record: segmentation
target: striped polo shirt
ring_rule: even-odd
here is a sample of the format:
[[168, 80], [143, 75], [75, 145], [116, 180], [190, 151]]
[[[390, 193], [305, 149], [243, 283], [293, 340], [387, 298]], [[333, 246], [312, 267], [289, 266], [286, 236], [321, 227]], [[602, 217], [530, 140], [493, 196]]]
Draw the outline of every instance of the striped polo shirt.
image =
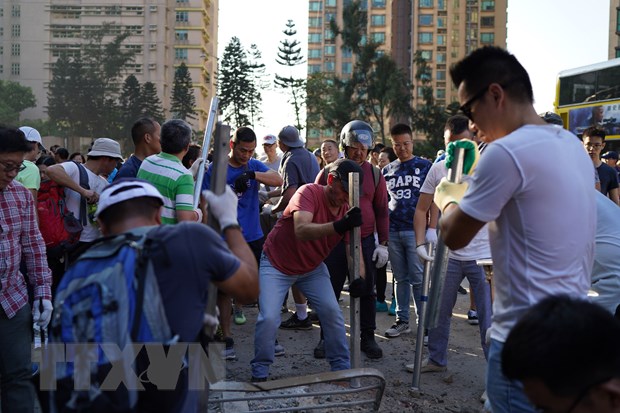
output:
[[180, 210], [190, 211], [194, 210], [193, 205], [194, 181], [191, 173], [184, 167], [179, 159], [176, 156], [161, 152], [161, 153], [147, 157], [142, 163], [138, 172], [137, 177], [148, 181], [156, 187], [164, 198], [164, 203], [162, 211], [162, 224], [173, 224], [177, 223], [176, 212]]

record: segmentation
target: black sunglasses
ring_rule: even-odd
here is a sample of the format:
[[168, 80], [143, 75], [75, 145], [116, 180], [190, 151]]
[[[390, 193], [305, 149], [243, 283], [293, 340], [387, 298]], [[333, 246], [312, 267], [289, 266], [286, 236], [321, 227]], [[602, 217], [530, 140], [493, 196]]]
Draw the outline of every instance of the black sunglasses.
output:
[[[482, 89], [478, 92], [461, 106], [460, 105], [459, 110], [470, 120], [474, 123], [473, 115], [471, 109], [471, 107], [474, 103], [485, 95], [489, 88], [493, 83], [491, 83]], [[504, 89], [510, 86], [513, 81], [508, 81], [499, 85]]]

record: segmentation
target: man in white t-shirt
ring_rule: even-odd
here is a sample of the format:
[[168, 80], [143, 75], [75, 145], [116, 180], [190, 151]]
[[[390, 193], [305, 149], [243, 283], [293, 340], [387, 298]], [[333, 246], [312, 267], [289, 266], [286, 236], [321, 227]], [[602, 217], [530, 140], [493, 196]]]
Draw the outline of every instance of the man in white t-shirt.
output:
[[[87, 155], [87, 160], [83, 167], [87, 174], [89, 189], [81, 188], [80, 183], [80, 165], [74, 162], [65, 162], [48, 167], [47, 171], [48, 177], [65, 188], [65, 193], [67, 209], [73, 213], [75, 217], [81, 221], [83, 226], [79, 243], [74, 253], [71, 254], [70, 261], [76, 258], [98, 238], [101, 234], [93, 218], [101, 191], [109, 184], [101, 175], [107, 175], [113, 171], [118, 161], [122, 159], [119, 143], [109, 138], [100, 138], [94, 141], [91, 151]], [[82, 197], [86, 201], [86, 205], [82, 205]]]
[[[443, 287], [437, 327], [429, 330], [428, 339], [429, 358], [421, 367], [421, 373], [446, 371], [447, 365], [447, 355], [452, 311], [456, 302], [458, 289], [463, 279], [467, 277], [470, 287], [470, 292], [476, 305], [482, 349], [486, 358], [488, 354], [488, 346], [486, 342], [486, 333], [491, 323], [491, 293], [489, 284], [486, 280], [484, 271], [475, 261], [479, 259], [486, 259], [491, 257], [486, 224], [472, 240], [468, 246], [460, 250], [450, 252], [446, 276]], [[445, 159], [433, 164], [420, 190], [420, 195], [414, 216], [414, 229], [418, 254], [422, 260], [432, 261], [432, 257], [427, 254], [425, 242], [436, 243], [437, 239], [434, 221], [427, 227], [427, 214], [431, 207], [436, 210], [436, 206], [432, 205], [435, 188], [448, 172]], [[447, 147], [449, 142], [465, 139], [471, 139], [472, 135], [469, 129], [469, 121], [465, 116], [455, 115], [448, 119], [445, 129], [444, 139]], [[470, 176], [463, 176], [463, 180], [470, 181]], [[408, 370], [413, 371], [413, 364], [407, 366]]]
[[[484, 47], [473, 52], [450, 69], [452, 80], [458, 91], [461, 110], [483, 133], [488, 144], [470, 183], [455, 184], [442, 180], [435, 190], [435, 202], [444, 214], [440, 221], [440, 233], [449, 249], [456, 250], [466, 247], [485, 224], [489, 222], [489, 235], [494, 268], [494, 298], [487, 373], [487, 390], [493, 413], [536, 411], [525, 396], [521, 383], [508, 380], [502, 373], [501, 352], [509, 332], [528, 308], [551, 295], [565, 294], [576, 297], [586, 297], [592, 269], [596, 220], [596, 205], [593, 191], [594, 181], [591, 162], [579, 141], [567, 131], [545, 123], [534, 110], [532, 87], [527, 72], [514, 56], [499, 47]], [[547, 160], [550, 153], [560, 157], [571, 168], [560, 168]]]

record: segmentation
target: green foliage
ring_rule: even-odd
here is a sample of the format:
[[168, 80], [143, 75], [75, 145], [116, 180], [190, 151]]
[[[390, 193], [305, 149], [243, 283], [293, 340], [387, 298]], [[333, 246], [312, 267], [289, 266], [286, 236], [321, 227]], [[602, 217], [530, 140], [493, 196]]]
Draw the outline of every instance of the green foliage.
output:
[[171, 102], [171, 111], [174, 118], [185, 120], [190, 119], [196, 119], [197, 112], [195, 111], [196, 101], [194, 94], [192, 79], [188, 68], [183, 61], [176, 69], [175, 74]]
[[289, 68], [289, 75], [282, 76], [276, 73], [274, 82], [276, 86], [287, 91], [289, 95], [289, 102], [293, 107], [296, 119], [296, 126], [299, 130], [303, 129], [300, 117], [303, 104], [306, 97], [306, 79], [293, 77], [291, 68], [302, 64], [305, 62], [301, 51], [300, 42], [292, 37], [297, 34], [293, 20], [287, 20], [286, 28], [283, 32], [287, 38], [280, 41], [276, 62], [286, 68]]
[[251, 44], [249, 53], [252, 59], [248, 61], [248, 65], [250, 77], [250, 83], [248, 91], [249, 103], [248, 109], [250, 113], [250, 125], [255, 125], [258, 121], [262, 120], [262, 112], [261, 108], [262, 100], [262, 95], [261, 90], [265, 90], [269, 87], [269, 83], [264, 80], [265, 76], [265, 64], [261, 62], [262, 55], [258, 48], [255, 44]]
[[48, 116], [58, 129], [71, 136], [106, 136], [118, 139], [123, 136], [122, 122], [117, 101], [120, 92], [121, 80], [127, 64], [133, 61], [136, 53], [134, 50], [124, 48], [123, 43], [129, 36], [128, 32], [115, 36], [110, 41], [106, 41], [117, 29], [110, 23], [106, 23], [94, 30], [86, 31], [83, 35], [85, 41], [76, 57], [70, 58], [62, 55], [53, 66], [51, 80], [48, 91]]
[[0, 80], [0, 123], [9, 125], [18, 126], [20, 118], [20, 112], [26, 109], [31, 108], [36, 106], [36, 101], [31, 88], [23, 86], [17, 82]]
[[251, 51], [254, 61], [249, 60], [248, 53], [241, 44], [239, 38], [233, 36], [225, 49], [220, 64], [218, 75], [218, 94], [220, 98], [219, 106], [224, 116], [224, 121], [231, 123], [237, 127], [251, 125], [254, 120], [260, 117], [259, 107], [262, 100], [261, 91], [261, 70], [265, 66], [259, 63], [260, 55], [255, 45]]
[[151, 117], [160, 123], [163, 123], [165, 119], [163, 107], [161, 101], [158, 96], [154, 83], [150, 82], [145, 82], [141, 88], [141, 94], [142, 114], [146, 115]]
[[136, 77], [132, 74], [125, 79], [119, 98], [119, 104], [121, 111], [121, 115], [123, 128], [126, 132], [130, 131], [133, 124], [143, 113], [142, 97], [140, 84]]

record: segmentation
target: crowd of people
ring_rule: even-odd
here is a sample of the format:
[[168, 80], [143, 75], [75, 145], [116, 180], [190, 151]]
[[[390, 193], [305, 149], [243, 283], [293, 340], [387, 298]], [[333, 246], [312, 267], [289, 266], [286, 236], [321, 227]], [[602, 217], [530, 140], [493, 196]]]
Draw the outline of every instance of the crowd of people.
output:
[[[119, 142], [106, 138], [96, 139], [85, 156], [57, 147], [44, 148], [39, 132], [30, 127], [0, 127], [0, 245], [3, 252], [0, 270], [0, 386], [2, 411], [33, 412], [34, 398], [30, 349], [33, 325], [45, 331], [56, 309], [55, 292], [65, 273], [87, 251], [98, 251], [125, 234], [143, 234], [160, 227], [161, 249], [152, 262], [170, 329], [185, 342], [200, 341], [206, 319], [210, 281], [217, 287], [218, 331], [215, 337], [224, 343], [223, 359], [237, 359], [230, 323], [248, 324], [242, 304], [257, 304], [259, 313], [254, 328], [254, 355], [248, 368], [248, 380], [266, 382], [274, 359], [287, 351], [278, 340], [279, 330], [310, 330], [315, 321], [322, 331], [313, 356], [326, 359], [333, 372], [352, 368], [344, 319], [338, 300], [343, 290], [360, 301], [360, 350], [370, 359], [381, 359], [384, 353], [376, 339], [376, 313], [387, 312], [395, 317], [393, 325], [381, 334], [391, 340], [424, 326], [420, 315], [424, 263], [436, 261], [429, 244], [435, 245], [440, 237], [450, 249], [437, 326], [425, 332], [429, 352], [419, 371], [429, 373], [446, 371], [452, 311], [463, 280], [467, 277], [471, 302], [467, 321], [478, 326], [487, 368], [485, 409], [496, 413], [548, 411], [613, 412], [620, 406], [620, 327], [617, 318], [620, 301], [620, 234], [618, 224], [618, 172], [615, 168], [616, 152], [601, 153], [605, 145], [605, 131], [595, 127], [585, 130], [581, 139], [534, 111], [532, 87], [527, 73], [514, 56], [499, 48], [486, 46], [471, 53], [449, 70], [459, 98], [461, 114], [449, 117], [444, 129], [445, 150], [433, 161], [415, 155], [414, 133], [408, 123], [395, 123], [390, 130], [390, 147], [377, 143], [371, 125], [358, 119], [344, 125], [337, 140], [325, 140], [313, 153], [306, 148], [298, 129], [290, 125], [259, 139], [251, 127], [237, 127], [230, 139], [226, 177], [214, 177], [214, 165], [201, 157], [201, 147], [193, 144], [191, 126], [175, 118], [161, 124], [146, 116], [132, 126], [133, 154], [124, 161]], [[37, 213], [37, 201], [51, 183], [63, 190], [66, 207], [80, 224], [79, 240], [59, 253], [48, 248]], [[199, 396], [185, 388], [170, 395], [169, 411], [196, 411]], [[458, 148], [465, 152], [464, 178], [458, 183], [446, 179]], [[352, 228], [361, 229], [360, 257], [353, 257], [348, 247]], [[349, 205], [350, 174], [359, 175], [359, 206]], [[487, 281], [480, 259], [493, 259], [492, 285]], [[195, 181], [204, 161], [201, 199], [195, 200]], [[227, 182], [223, 194], [211, 192], [214, 178]], [[391, 301], [386, 297], [388, 265], [394, 279]], [[570, 168], [558, 168], [547, 155], [559, 156]], [[219, 223], [219, 232], [205, 225], [209, 214]], [[283, 321], [281, 313], [289, 313], [289, 292], [296, 310]], [[349, 272], [353, 259], [360, 260], [359, 275]], [[264, 155], [258, 159], [255, 150], [260, 142]]]

